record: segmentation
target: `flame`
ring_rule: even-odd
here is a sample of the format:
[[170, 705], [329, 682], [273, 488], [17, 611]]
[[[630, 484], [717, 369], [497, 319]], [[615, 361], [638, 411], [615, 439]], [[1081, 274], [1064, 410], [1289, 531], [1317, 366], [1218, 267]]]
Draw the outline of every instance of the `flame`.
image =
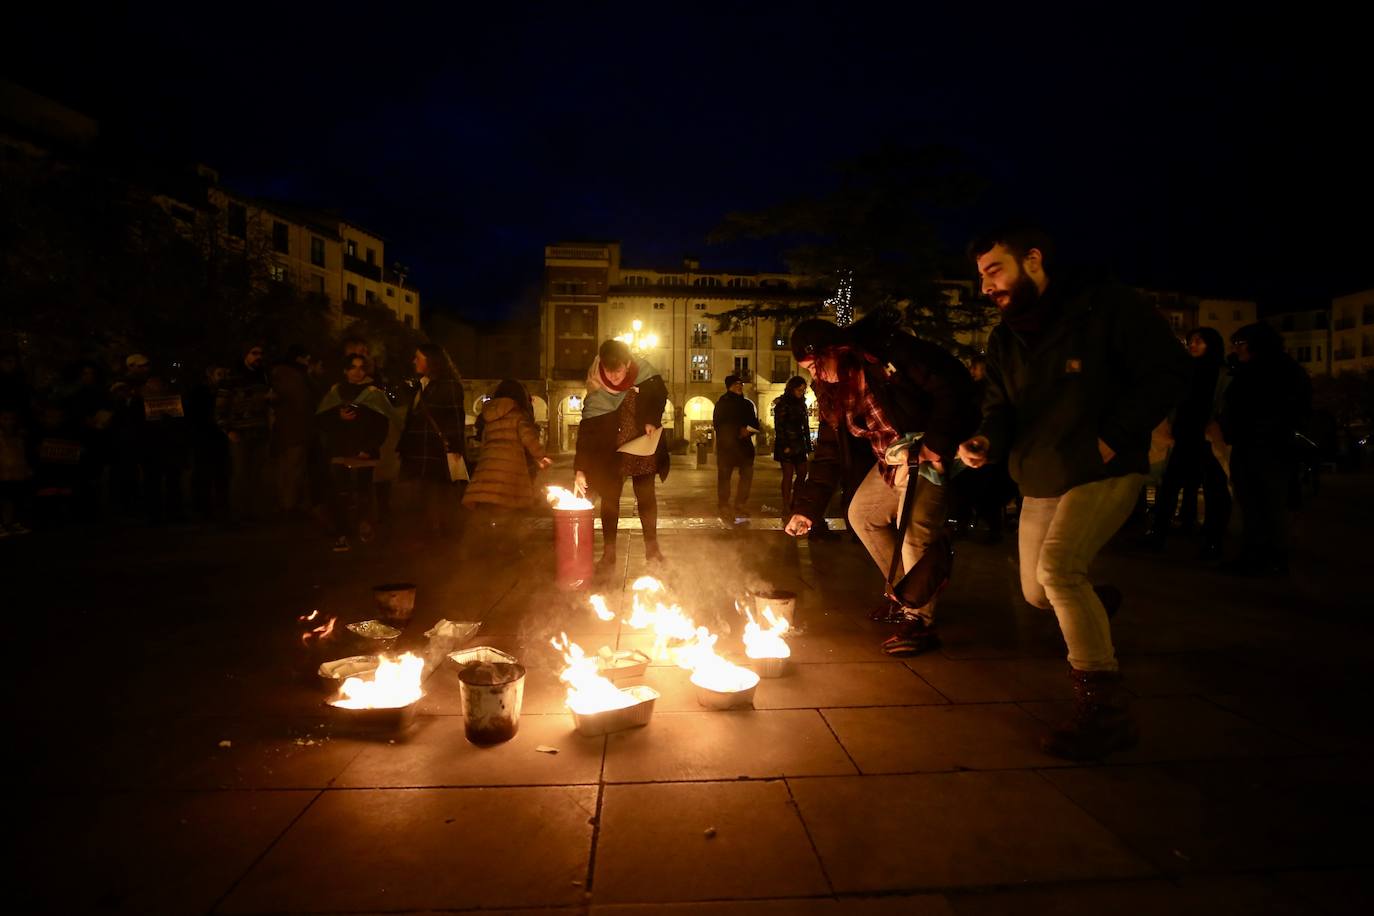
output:
[[[724, 692], [744, 690], [758, 683], [758, 676], [751, 670], [735, 665], [718, 654], [715, 649], [718, 635], [711, 633], [707, 627], [698, 625], [680, 606], [659, 599], [667, 599], [666, 589], [659, 580], [645, 575], [632, 584], [632, 614], [624, 622], [632, 628], [651, 631], [655, 639], [650, 655], [655, 658], [670, 658], [680, 667], [693, 672], [691, 680], [695, 684]], [[600, 617], [604, 602], [593, 596], [592, 603]]]
[[761, 613], [769, 626], [766, 630], [758, 624], [751, 613], [746, 612], [749, 618], [743, 636], [747, 656], [754, 659], [790, 657], [790, 648], [783, 638], [790, 628], [787, 619], [777, 617], [770, 608], [765, 607]]
[[318, 608], [310, 611], [310, 615], [298, 617], [298, 621], [303, 622], [309, 622], [314, 620], [319, 614]]
[[[309, 646], [312, 640], [321, 641], [328, 639], [332, 636], [337, 617], [331, 617], [326, 624], [319, 626], [301, 635], [302, 646]], [[309, 622], [315, 619], [319, 612], [315, 610], [307, 617], [298, 618], [304, 622]]]
[[614, 619], [615, 615], [609, 609], [603, 596], [598, 594], [590, 595], [589, 601], [598, 618], [604, 621], [609, 621]]
[[545, 496], [555, 510], [585, 510], [594, 508], [592, 502], [585, 498], [577, 496], [569, 490], [555, 486], [547, 486]]
[[415, 702], [423, 695], [420, 684], [424, 661], [420, 656], [407, 652], [398, 659], [392, 659], [384, 656], [379, 659], [379, 665], [371, 678], [351, 677], [345, 680], [340, 689], [340, 697], [330, 702], [337, 707], [355, 709], [391, 708], [407, 706]]
[[640, 701], [631, 694], [618, 688], [608, 679], [600, 675], [595, 656], [587, 656], [580, 646], [570, 641], [566, 634], [562, 633], [559, 637], [551, 639], [550, 643], [555, 650], [561, 652], [567, 665], [559, 678], [569, 685], [567, 689], [567, 706], [576, 713], [583, 715], [630, 707]]

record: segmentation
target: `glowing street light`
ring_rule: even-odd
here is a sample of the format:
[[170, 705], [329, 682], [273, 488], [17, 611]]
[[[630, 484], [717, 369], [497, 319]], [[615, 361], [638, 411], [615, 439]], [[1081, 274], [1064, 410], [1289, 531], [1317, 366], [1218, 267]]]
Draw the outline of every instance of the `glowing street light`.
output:
[[631, 323], [631, 330], [619, 335], [614, 339], [622, 341], [629, 345], [632, 351], [641, 353], [659, 347], [659, 336], [654, 333], [643, 334], [644, 324], [641, 319], [634, 319]]

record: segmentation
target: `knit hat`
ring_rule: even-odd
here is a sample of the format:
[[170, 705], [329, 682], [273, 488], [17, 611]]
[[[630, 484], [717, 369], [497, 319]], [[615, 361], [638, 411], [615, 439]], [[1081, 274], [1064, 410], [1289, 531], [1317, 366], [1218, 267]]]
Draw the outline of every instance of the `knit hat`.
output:
[[798, 324], [791, 334], [791, 345], [794, 358], [799, 362], [815, 356], [815, 354], [841, 342], [843, 338], [843, 331], [833, 323], [822, 319], [808, 319]]

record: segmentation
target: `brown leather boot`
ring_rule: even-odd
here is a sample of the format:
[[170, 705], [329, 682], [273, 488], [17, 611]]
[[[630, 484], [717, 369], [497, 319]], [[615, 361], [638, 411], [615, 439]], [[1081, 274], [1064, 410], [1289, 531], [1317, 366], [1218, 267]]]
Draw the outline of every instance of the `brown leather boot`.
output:
[[1042, 749], [1054, 756], [1074, 760], [1090, 760], [1133, 747], [1138, 739], [1136, 725], [1130, 714], [1120, 672], [1107, 671], [1083, 671], [1069, 669], [1075, 695], [1073, 715], [1070, 719], [1047, 733], [1041, 740]]

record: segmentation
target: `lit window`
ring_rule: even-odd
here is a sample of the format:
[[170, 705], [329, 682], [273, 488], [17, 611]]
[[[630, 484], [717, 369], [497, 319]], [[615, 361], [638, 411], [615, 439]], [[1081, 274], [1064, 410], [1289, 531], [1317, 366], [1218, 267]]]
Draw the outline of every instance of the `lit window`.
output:
[[275, 282], [282, 283], [287, 282], [286, 269], [284, 265], [276, 264], [271, 264], [269, 267], [269, 275], [271, 280]]

